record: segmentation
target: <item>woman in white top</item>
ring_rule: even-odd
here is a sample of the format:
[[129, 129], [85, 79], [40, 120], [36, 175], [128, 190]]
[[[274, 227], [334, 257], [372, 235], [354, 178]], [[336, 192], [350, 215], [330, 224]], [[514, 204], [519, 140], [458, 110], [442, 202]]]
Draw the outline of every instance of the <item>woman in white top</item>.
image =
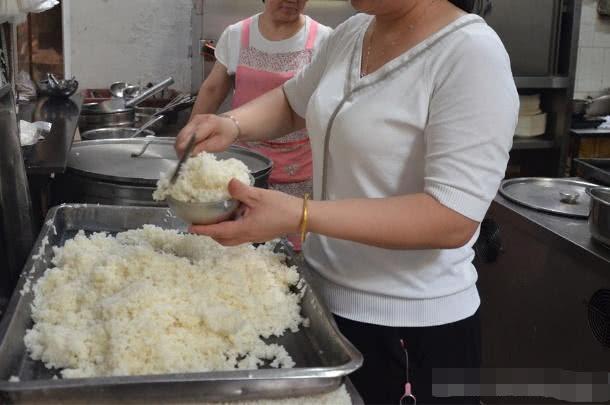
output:
[[[262, 0], [265, 4], [263, 12], [232, 25], [225, 30], [218, 41], [215, 52], [217, 61], [209, 76], [202, 85], [191, 116], [216, 113], [229, 92], [233, 87], [232, 108], [236, 108], [280, 86], [295, 75], [298, 71], [311, 62], [314, 52], [330, 33], [331, 29], [304, 15], [305, 0]], [[300, 197], [312, 191], [312, 163], [311, 148], [306, 130], [299, 130], [272, 140], [263, 140], [256, 142], [240, 142], [241, 145], [261, 153], [273, 160], [274, 164], [269, 183], [272, 188]], [[291, 240], [297, 249], [300, 250], [300, 239], [292, 235]]]
[[[266, 140], [305, 127], [309, 130], [314, 161], [314, 200], [308, 202], [279, 192], [248, 187], [234, 180], [229, 184], [230, 193], [248, 208], [240, 219], [211, 226], [193, 227], [191, 231], [210, 236], [224, 245], [266, 241], [303, 228], [310, 233], [304, 247], [310, 280], [336, 317], [340, 329], [365, 356], [364, 367], [351, 377], [367, 403], [397, 403], [405, 386], [405, 358], [401, 340], [405, 343], [410, 359], [409, 380], [420, 403], [434, 403], [432, 386], [445, 383], [460, 384], [464, 381], [445, 381], [438, 369], [479, 367], [480, 355], [477, 274], [472, 262], [480, 225], [503, 179], [518, 115], [519, 102], [507, 53], [499, 38], [482, 18], [465, 12], [447, 0], [351, 0], [353, 6], [362, 13], [351, 18], [334, 31], [309, 66], [282, 87], [224, 116], [199, 115], [180, 133], [175, 146], [181, 155], [190, 136], [196, 132], [198, 144], [194, 152], [223, 150], [236, 140]], [[462, 398], [463, 403], [477, 400]]]

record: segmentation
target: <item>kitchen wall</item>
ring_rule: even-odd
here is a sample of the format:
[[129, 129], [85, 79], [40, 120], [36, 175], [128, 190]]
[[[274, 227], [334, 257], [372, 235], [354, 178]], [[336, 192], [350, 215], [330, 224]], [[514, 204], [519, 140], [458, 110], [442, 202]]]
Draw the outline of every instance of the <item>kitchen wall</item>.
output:
[[[66, 59], [67, 69], [81, 81], [81, 88], [105, 88], [114, 81], [125, 80], [145, 84], [172, 75], [176, 78], [178, 90], [188, 91], [191, 87], [191, 59], [188, 52], [191, 41], [191, 18], [192, 0], [63, 0], [65, 11], [64, 19], [68, 18], [65, 28], [68, 54]], [[582, 98], [591, 95], [595, 96], [605, 89], [610, 89], [610, 19], [599, 18], [596, 9], [597, 0], [583, 0], [581, 27], [575, 97]]]
[[575, 90], [575, 98], [584, 98], [589, 95], [594, 96], [598, 95], [606, 89], [610, 89], [610, 18], [604, 18], [599, 16], [597, 12], [597, 0], [583, 0], [583, 6], [579, 47], [577, 74]]
[[145, 85], [150, 82], [157, 82], [172, 74], [176, 80], [175, 88], [182, 91], [191, 91], [191, 59], [188, 48], [192, 44], [191, 29], [192, 0], [63, 0], [66, 61], [67, 72], [75, 75], [81, 83], [81, 88], [108, 88], [110, 83], [121, 80]]

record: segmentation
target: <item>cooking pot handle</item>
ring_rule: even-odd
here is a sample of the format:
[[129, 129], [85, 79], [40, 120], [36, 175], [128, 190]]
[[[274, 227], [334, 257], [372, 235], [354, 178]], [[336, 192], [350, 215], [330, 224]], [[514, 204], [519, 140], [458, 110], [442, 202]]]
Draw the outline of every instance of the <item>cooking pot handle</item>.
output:
[[165, 80], [150, 88], [145, 91], [137, 97], [126, 102], [125, 105], [127, 107], [133, 107], [141, 103], [156, 94], [166, 89], [170, 86], [175, 82], [173, 77], [170, 77]]

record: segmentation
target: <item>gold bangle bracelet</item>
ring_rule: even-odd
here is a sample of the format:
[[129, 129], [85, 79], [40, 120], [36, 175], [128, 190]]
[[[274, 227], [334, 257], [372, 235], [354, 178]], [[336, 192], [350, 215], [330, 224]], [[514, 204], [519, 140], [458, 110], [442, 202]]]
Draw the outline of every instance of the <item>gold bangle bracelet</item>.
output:
[[307, 227], [309, 218], [308, 207], [308, 202], [310, 198], [310, 197], [309, 193], [306, 193], [303, 198], [303, 205], [302, 218], [300, 226], [301, 236], [301, 243], [303, 244], [305, 240], [307, 233]]

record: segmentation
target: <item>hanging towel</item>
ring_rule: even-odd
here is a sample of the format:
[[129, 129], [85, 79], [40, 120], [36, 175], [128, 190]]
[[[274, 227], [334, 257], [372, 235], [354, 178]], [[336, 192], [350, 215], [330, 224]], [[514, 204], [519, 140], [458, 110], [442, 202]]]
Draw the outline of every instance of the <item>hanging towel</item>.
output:
[[56, 6], [56, 5], [60, 3], [56, 0], [16, 0], [18, 1], [21, 12], [26, 13], [38, 13], [46, 11]]
[[38, 13], [46, 11], [56, 6], [59, 2], [56, 0], [0, 0], [0, 23], [9, 22], [16, 23], [21, 22], [28, 13]]
[[0, 23], [4, 23], [10, 21], [15, 18], [20, 16], [21, 11], [18, 0], [0, 0]]

